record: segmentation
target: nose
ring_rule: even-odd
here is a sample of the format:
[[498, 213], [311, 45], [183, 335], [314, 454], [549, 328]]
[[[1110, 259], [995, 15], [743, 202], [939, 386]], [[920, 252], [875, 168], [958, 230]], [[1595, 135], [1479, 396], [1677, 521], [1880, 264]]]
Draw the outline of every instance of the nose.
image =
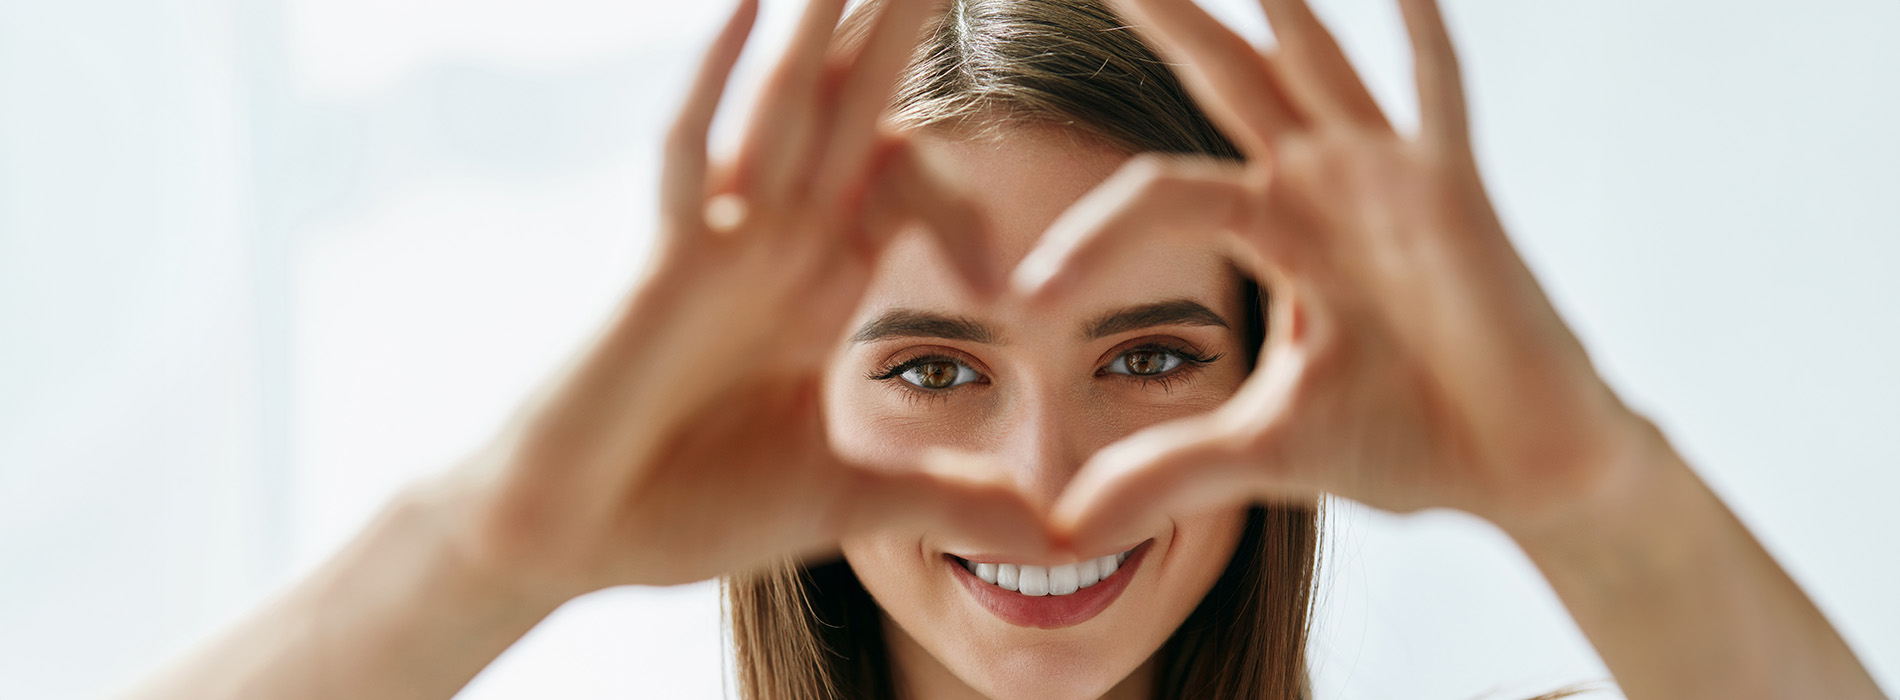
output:
[[1083, 406], [1047, 391], [1031, 390], [1017, 394], [1000, 417], [1001, 433], [994, 459], [1011, 469], [1010, 478], [1023, 493], [1045, 507], [1053, 504], [1092, 450], [1087, 444], [1086, 411]]

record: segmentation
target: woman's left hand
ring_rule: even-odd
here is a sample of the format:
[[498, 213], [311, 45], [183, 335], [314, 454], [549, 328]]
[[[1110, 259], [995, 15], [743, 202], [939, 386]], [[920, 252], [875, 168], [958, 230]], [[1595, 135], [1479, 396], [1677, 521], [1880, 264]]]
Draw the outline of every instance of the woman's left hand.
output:
[[1268, 334], [1258, 369], [1233, 399], [1212, 414], [1154, 427], [1103, 450], [1078, 473], [1056, 507], [1057, 526], [1073, 534], [1078, 552], [1117, 547], [1166, 514], [1243, 501], [1299, 499], [1326, 491], [1396, 512], [1447, 506], [1473, 512], [1510, 529], [1544, 527], [1624, 492], [1644, 474], [1645, 455], [1661, 443], [1647, 421], [1626, 408], [1607, 387], [1512, 247], [1485, 193], [1470, 148], [1458, 66], [1434, 0], [1400, 0], [1415, 50], [1422, 125], [1415, 137], [1396, 133], [1330, 35], [1301, 0], [1262, 0], [1281, 47], [1264, 53], [1186, 0], [1125, 0], [1126, 9], [1184, 62], [1180, 69], [1189, 87], [1249, 159], [1241, 163], [1140, 156], [1065, 214], [1018, 269], [1013, 284], [1036, 304], [1097, 284], [1087, 273], [1105, 258], [1135, 254], [1157, 235], [1215, 236], [1271, 291]]

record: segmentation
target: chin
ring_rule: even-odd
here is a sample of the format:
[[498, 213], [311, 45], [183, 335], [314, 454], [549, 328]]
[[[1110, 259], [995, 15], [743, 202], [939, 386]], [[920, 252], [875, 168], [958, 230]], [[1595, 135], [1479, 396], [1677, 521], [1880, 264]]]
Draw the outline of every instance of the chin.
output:
[[1147, 655], [1143, 654], [1132, 663], [1123, 658], [1106, 658], [1097, 650], [1069, 648], [1064, 645], [1047, 645], [1036, 648], [998, 650], [996, 656], [1007, 661], [970, 668], [951, 668], [973, 690], [992, 700], [1098, 700], [1130, 677]]

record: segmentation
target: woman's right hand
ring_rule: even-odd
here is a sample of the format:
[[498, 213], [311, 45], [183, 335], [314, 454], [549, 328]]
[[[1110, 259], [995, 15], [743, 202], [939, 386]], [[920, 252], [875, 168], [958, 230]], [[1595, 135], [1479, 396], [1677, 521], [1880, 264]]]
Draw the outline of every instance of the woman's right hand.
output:
[[927, 174], [904, 141], [878, 128], [890, 92], [936, 2], [896, 0], [883, 6], [854, 52], [828, 52], [845, 0], [813, 0], [786, 54], [771, 75], [733, 162], [708, 168], [707, 132], [721, 94], [757, 13], [757, 0], [743, 0], [708, 54], [668, 139], [661, 200], [663, 233], [654, 260], [643, 279], [594, 341], [523, 409], [500, 436], [467, 463], [423, 488], [431, 503], [446, 504], [455, 516], [450, 531], [464, 555], [505, 580], [567, 597], [611, 585], [681, 583], [754, 569], [790, 556], [823, 556], [851, 530], [896, 522], [955, 531], [1031, 557], [1045, 546], [1043, 520], [1010, 488], [937, 478], [930, 469], [884, 470], [844, 464], [828, 448], [816, 395], [822, 369], [860, 298], [883, 242], [914, 222], [926, 225], [978, 295], [993, 294], [999, 274], [985, 267], [981, 218], [973, 206]]

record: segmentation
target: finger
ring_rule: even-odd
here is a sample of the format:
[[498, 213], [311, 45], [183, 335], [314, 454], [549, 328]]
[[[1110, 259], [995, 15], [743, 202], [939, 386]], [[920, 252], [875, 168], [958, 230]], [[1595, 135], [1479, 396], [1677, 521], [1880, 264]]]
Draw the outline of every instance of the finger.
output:
[[887, 0], [878, 7], [867, 35], [863, 39], [850, 64], [824, 142], [824, 157], [812, 171], [818, 178], [812, 193], [819, 203], [834, 204], [850, 180], [861, 177], [876, 144], [880, 117], [889, 103], [892, 89], [908, 64], [925, 22], [936, 12], [937, 0]]
[[759, 103], [755, 106], [740, 147], [740, 176], [748, 198], [775, 202], [794, 195], [790, 184], [800, 177], [805, 155], [813, 150], [816, 137], [813, 127], [820, 118], [815, 109], [820, 102], [821, 83], [827, 75], [827, 51], [846, 0], [809, 0], [790, 44], [766, 86]]
[[1265, 493], [1265, 473], [1250, 456], [1245, 444], [1212, 415], [1155, 426], [1101, 450], [1077, 473], [1054, 506], [1049, 519], [1055, 537], [1077, 552], [1105, 551], [1150, 536], [1171, 517], [1259, 500]]
[[[1043, 515], [1023, 493], [1004, 483], [954, 477], [955, 465], [931, 464], [918, 471], [879, 471], [851, 467], [841, 536], [888, 528], [929, 532], [934, 538], [980, 545], [987, 554], [1022, 558], [1027, 561], [1038, 561], [1051, 556], [1055, 548]], [[926, 460], [945, 460], [946, 455], [934, 454]]]
[[1303, 119], [1286, 96], [1283, 87], [1251, 44], [1197, 5], [1193, 0], [1118, 0], [1132, 18], [1150, 28], [1164, 48], [1185, 61], [1172, 65], [1190, 90], [1208, 109], [1210, 116], [1251, 156], [1267, 158], [1276, 139], [1303, 124]]
[[1399, 4], [1414, 48], [1416, 81], [1419, 96], [1421, 137], [1428, 142], [1454, 149], [1469, 149], [1467, 106], [1459, 64], [1454, 47], [1436, 0], [1400, 0]]
[[864, 204], [855, 208], [863, 212], [864, 221], [854, 229], [853, 242], [868, 260], [874, 260], [897, 233], [920, 221], [978, 300], [990, 300], [1000, 291], [1001, 283], [987, 223], [975, 201], [926, 166], [911, 142], [900, 137], [885, 137], [878, 149], [877, 162], [870, 171], [875, 186], [863, 194]]
[[703, 213], [706, 195], [708, 134], [726, 85], [757, 16], [758, 0], [741, 0], [702, 60], [685, 103], [669, 129], [665, 144], [665, 169], [661, 185], [662, 214], [669, 222], [667, 230], [679, 236], [704, 229]]
[[[1133, 159], [1064, 212], [1012, 272], [1011, 289], [1031, 303], [1045, 305], [1075, 293], [1092, 279], [1100, 279], [1100, 271], [1137, 258], [1152, 248], [1185, 239], [1217, 242], [1232, 232], [1247, 230], [1248, 235], [1273, 235], [1252, 230], [1253, 209], [1263, 184], [1254, 182], [1259, 176], [1234, 163], [1144, 154]], [[1267, 258], [1234, 256], [1244, 263]], [[1265, 270], [1248, 270], [1259, 275]]]
[[1259, 0], [1279, 42], [1285, 70], [1278, 74], [1288, 83], [1288, 88], [1304, 112], [1320, 121], [1338, 121], [1380, 128], [1389, 128], [1389, 124], [1377, 103], [1331, 33], [1315, 15], [1305, 0]]

